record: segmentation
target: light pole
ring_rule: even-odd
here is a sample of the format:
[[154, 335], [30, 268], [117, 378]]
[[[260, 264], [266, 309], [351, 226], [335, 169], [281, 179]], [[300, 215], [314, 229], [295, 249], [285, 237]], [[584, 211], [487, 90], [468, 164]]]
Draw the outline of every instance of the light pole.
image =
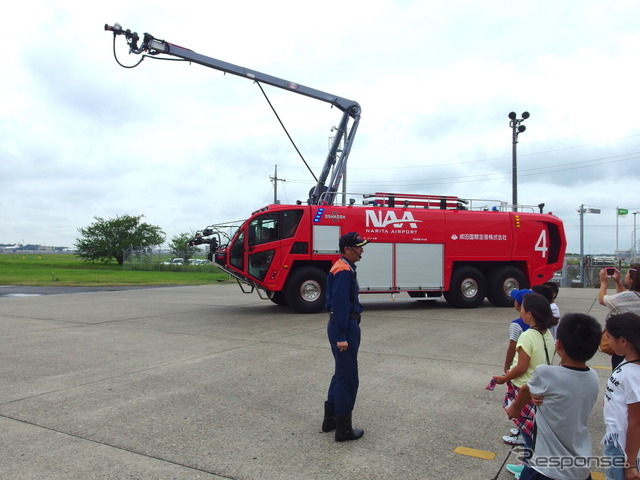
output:
[[510, 120], [509, 126], [512, 128], [512, 198], [513, 212], [517, 211], [517, 151], [518, 135], [526, 130], [526, 126], [520, 124], [531, 115], [526, 111], [521, 114], [522, 118], [518, 119], [515, 112], [510, 112], [508, 116]]
[[636, 238], [636, 214], [640, 213], [640, 212], [636, 211], [637, 212], [633, 212], [633, 226], [634, 224], [633, 233], [633, 244], [632, 248], [633, 256], [632, 262], [633, 260], [635, 263], [636, 257], [636, 251], [637, 247]]
[[592, 208], [586, 208], [583, 203], [578, 210], [580, 217], [580, 280], [584, 287], [586, 284], [585, 280], [584, 259], [584, 213], [600, 214], [602, 209]]

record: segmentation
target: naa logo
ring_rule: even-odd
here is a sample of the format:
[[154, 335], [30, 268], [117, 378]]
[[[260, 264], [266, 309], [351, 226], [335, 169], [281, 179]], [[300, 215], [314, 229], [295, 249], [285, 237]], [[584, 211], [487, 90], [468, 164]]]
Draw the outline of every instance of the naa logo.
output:
[[398, 218], [395, 211], [390, 210], [385, 212], [374, 210], [366, 210], [366, 227], [379, 228], [385, 228], [391, 224], [395, 228], [400, 228], [404, 226], [404, 224], [408, 223], [410, 228], [417, 229], [417, 223], [423, 221], [419, 220], [415, 220], [411, 212], [407, 211], [403, 212], [402, 218]]

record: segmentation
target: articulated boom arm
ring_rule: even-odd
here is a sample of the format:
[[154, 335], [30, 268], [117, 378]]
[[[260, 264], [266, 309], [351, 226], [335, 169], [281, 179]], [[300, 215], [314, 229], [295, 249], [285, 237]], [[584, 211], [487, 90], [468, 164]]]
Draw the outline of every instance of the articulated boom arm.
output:
[[[341, 181], [345, 171], [347, 160], [360, 118], [361, 110], [357, 102], [266, 74], [203, 55], [156, 38], [145, 32], [141, 45], [138, 45], [139, 37], [137, 33], [125, 30], [118, 24], [111, 26], [105, 24], [105, 30], [114, 32], [114, 36], [125, 35], [130, 48], [130, 53], [139, 54], [145, 53], [152, 56], [165, 54], [176, 57], [211, 68], [266, 84], [328, 103], [340, 109], [343, 113], [341, 121], [337, 129], [337, 133], [333, 139], [328, 155], [316, 185], [310, 194], [309, 204], [333, 204]], [[327, 187], [326, 183], [331, 173], [331, 178]]]

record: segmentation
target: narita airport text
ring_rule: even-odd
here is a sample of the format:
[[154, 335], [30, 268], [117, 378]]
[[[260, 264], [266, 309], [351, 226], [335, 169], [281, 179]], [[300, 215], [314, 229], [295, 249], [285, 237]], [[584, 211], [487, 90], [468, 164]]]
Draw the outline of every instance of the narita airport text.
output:
[[394, 229], [390, 230], [386, 229], [370, 228], [372, 229], [365, 229], [365, 233], [368, 234], [415, 234], [419, 231], [417, 230], [412, 230]]

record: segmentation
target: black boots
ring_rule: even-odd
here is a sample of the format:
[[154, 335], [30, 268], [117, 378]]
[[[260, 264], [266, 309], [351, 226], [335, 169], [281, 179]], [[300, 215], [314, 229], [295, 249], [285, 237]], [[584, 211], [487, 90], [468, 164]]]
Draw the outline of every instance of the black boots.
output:
[[336, 418], [334, 409], [334, 405], [328, 402], [325, 402], [324, 407], [324, 418], [322, 424], [322, 432], [330, 432], [336, 428]]
[[352, 429], [352, 415], [335, 415], [334, 405], [328, 402], [325, 402], [324, 407], [324, 418], [322, 424], [322, 432], [329, 432], [335, 429], [335, 441], [340, 442], [353, 440], [357, 440], [363, 436], [364, 431], [360, 429]]
[[335, 417], [336, 423], [335, 441], [340, 442], [354, 440], [356, 440], [362, 437], [364, 433], [364, 431], [360, 429], [352, 429], [352, 418], [351, 413], [347, 415], [338, 415]]

